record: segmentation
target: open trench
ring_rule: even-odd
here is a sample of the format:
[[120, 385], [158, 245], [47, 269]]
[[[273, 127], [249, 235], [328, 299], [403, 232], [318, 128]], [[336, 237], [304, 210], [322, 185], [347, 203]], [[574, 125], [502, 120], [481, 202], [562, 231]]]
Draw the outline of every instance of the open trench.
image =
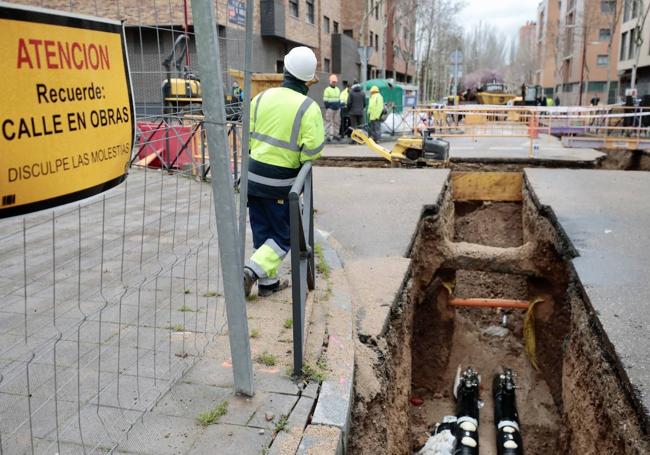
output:
[[[421, 220], [411, 252], [411, 266], [399, 296], [393, 304], [389, 322], [380, 336], [358, 341], [360, 348], [372, 353], [373, 362], [363, 375], [357, 373], [348, 454], [415, 454], [427, 441], [435, 424], [456, 411], [452, 389], [457, 369], [472, 366], [481, 376], [478, 440], [481, 455], [496, 455], [496, 431], [493, 413], [492, 378], [505, 367], [513, 369], [524, 454], [650, 454], [645, 418], [626, 390], [626, 383], [617, 372], [613, 355], [598, 333], [594, 315], [568, 262], [572, 255], [571, 248], [529, 192], [521, 173], [509, 173], [504, 180], [498, 173], [454, 173], [437, 207], [430, 209]], [[453, 307], [451, 302], [473, 298], [536, 301], [532, 311], [535, 339], [535, 355], [526, 353], [523, 309]], [[368, 381], [368, 369], [372, 370], [372, 381]], [[531, 357], [537, 362], [537, 369], [532, 366]]]

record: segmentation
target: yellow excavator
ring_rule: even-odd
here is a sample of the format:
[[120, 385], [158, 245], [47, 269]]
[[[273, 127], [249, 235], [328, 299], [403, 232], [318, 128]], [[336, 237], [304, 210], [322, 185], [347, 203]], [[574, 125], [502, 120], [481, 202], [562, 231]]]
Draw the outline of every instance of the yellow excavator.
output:
[[425, 167], [444, 167], [448, 165], [449, 159], [449, 143], [443, 140], [431, 137], [422, 136], [422, 137], [405, 136], [399, 138], [391, 151], [378, 144], [361, 129], [354, 129], [351, 134], [351, 139], [357, 143], [364, 144], [375, 153], [388, 161], [394, 166]]
[[[183, 112], [201, 114], [202, 99], [201, 84], [199, 78], [189, 71], [187, 67], [183, 65], [188, 46], [186, 34], [181, 34], [175, 41], [171, 53], [162, 63], [166, 71], [166, 78], [163, 82], [162, 88], [163, 96], [163, 110], [165, 114], [175, 114]], [[172, 76], [172, 65], [176, 70], [178, 76]]]

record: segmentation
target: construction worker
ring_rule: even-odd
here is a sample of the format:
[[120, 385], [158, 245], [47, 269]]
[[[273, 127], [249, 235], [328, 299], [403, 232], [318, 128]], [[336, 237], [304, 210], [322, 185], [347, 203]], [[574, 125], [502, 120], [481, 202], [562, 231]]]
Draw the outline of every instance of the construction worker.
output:
[[334, 73], [329, 76], [329, 86], [325, 89], [323, 97], [325, 108], [325, 120], [326, 138], [329, 143], [334, 139], [340, 139], [339, 132], [340, 127], [339, 122], [340, 96], [340, 91], [337, 86], [338, 78]]
[[384, 101], [379, 89], [377, 86], [372, 86], [370, 90], [370, 98], [368, 104], [367, 114], [370, 125], [370, 132], [372, 139], [376, 142], [380, 141], [381, 133], [381, 125], [382, 121], [381, 118], [384, 107]]
[[233, 103], [237, 103], [242, 101], [242, 91], [237, 81], [234, 81], [232, 85], [232, 101]]
[[343, 89], [340, 94], [340, 130], [339, 135], [342, 139], [349, 134], [350, 120], [349, 107], [348, 109], [349, 88], [348, 81], [344, 79], [343, 84]]
[[248, 199], [249, 215], [255, 252], [245, 264], [243, 281], [246, 296], [250, 295], [253, 284], [258, 280], [258, 295], [264, 297], [286, 288], [289, 282], [278, 280], [278, 268], [290, 249], [290, 220], [288, 194], [303, 163], [318, 158], [324, 145], [324, 130], [320, 107], [315, 101], [307, 96], [308, 90], [307, 82], [314, 78], [317, 62], [314, 52], [306, 47], [295, 47], [284, 58], [284, 79], [281, 87], [270, 88], [260, 93], [252, 100], [250, 110], [250, 161], [248, 175]]
[[[364, 116], [366, 105], [366, 96], [357, 80], [355, 80], [353, 84], [352, 89], [349, 94], [348, 99], [347, 106], [351, 123], [351, 127], [354, 129], [364, 125]], [[350, 143], [357, 143], [351, 140]]]

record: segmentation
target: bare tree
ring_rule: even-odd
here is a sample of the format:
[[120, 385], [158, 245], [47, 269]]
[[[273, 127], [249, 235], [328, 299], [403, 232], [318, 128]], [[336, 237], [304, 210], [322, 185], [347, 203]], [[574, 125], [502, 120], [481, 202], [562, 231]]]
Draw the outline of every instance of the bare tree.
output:
[[465, 70], [469, 73], [479, 70], [489, 69], [494, 70], [502, 70], [506, 67], [507, 45], [507, 37], [501, 33], [492, 25], [479, 22], [475, 27], [464, 35], [463, 40], [463, 48], [465, 63]]
[[420, 90], [421, 100], [437, 99], [446, 94], [449, 86], [449, 71], [448, 66], [450, 53], [460, 46], [462, 33], [457, 21], [457, 16], [465, 5], [463, 1], [453, 0], [425, 0], [417, 2], [417, 22], [414, 37], [415, 51], [419, 67], [416, 73]]

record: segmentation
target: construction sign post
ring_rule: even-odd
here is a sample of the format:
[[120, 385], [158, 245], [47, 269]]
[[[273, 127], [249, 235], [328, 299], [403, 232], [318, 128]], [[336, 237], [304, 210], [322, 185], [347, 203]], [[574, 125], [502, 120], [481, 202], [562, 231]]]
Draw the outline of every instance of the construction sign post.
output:
[[0, 218], [26, 213], [78, 200], [107, 190], [125, 180], [134, 137], [134, 113], [123, 28], [119, 22], [74, 15], [34, 8], [0, 4], [0, 73], [2, 77], [3, 94], [0, 100]]

